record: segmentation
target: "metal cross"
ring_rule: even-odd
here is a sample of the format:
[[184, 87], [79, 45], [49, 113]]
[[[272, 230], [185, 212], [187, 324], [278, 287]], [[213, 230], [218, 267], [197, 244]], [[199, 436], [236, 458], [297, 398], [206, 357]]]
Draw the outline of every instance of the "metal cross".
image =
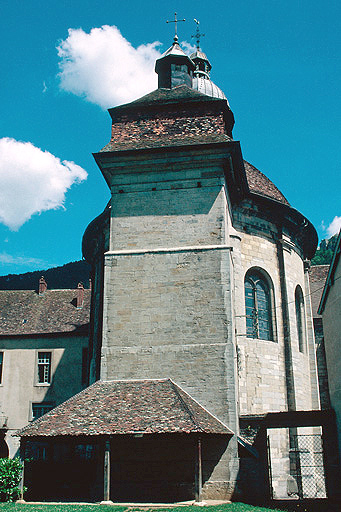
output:
[[185, 19], [179, 20], [177, 18], [177, 13], [175, 12], [174, 16], [174, 20], [167, 20], [166, 23], [170, 23], [174, 22], [175, 24], [175, 32], [174, 41], [176, 41], [178, 40], [177, 31], [177, 23], [180, 22], [186, 21]]
[[196, 44], [198, 51], [200, 48], [200, 38], [205, 36], [205, 34], [200, 33], [199, 28], [199, 26], [200, 22], [196, 19], [194, 19], [194, 21], [197, 25], [196, 32], [196, 34], [191, 36], [191, 37], [196, 38]]

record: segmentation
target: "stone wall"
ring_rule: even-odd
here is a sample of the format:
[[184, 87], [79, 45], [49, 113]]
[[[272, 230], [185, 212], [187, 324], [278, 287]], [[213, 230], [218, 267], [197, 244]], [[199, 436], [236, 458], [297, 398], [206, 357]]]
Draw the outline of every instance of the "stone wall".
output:
[[[228, 232], [230, 221], [222, 166], [216, 163], [208, 168], [209, 160], [197, 162], [184, 154], [176, 156], [178, 163], [165, 160], [154, 167], [147, 165], [140, 172], [112, 173], [112, 200], [110, 238], [110, 249], [105, 255], [103, 329], [101, 377], [107, 379], [171, 378], [236, 433], [237, 423], [235, 376], [235, 355], [232, 302], [231, 259]], [[236, 439], [232, 439], [225, 448], [208, 476], [204, 491], [205, 496], [231, 497], [238, 470]]]
[[[257, 205], [245, 200], [242, 207], [234, 210], [234, 225], [236, 229], [233, 256], [235, 275], [237, 342], [240, 414], [258, 414], [274, 411], [288, 410], [287, 391], [288, 384], [286, 374], [288, 367], [292, 368], [293, 376], [292, 390], [296, 400], [296, 409], [312, 409], [312, 396], [318, 404], [316, 362], [312, 324], [311, 308], [306, 307], [303, 320], [305, 337], [303, 352], [299, 352], [295, 305], [295, 288], [300, 285], [304, 295], [307, 295], [303, 262], [300, 250], [291, 240], [288, 234], [279, 235], [278, 226], [271, 222], [265, 211], [259, 212]], [[244, 281], [246, 273], [251, 267], [260, 270], [268, 280], [272, 291], [272, 308], [273, 340], [269, 341], [250, 338], [246, 336]], [[286, 331], [290, 340], [291, 362], [285, 354], [284, 337], [284, 323], [286, 319], [283, 314], [282, 287], [285, 279], [289, 320]], [[278, 250], [283, 251], [284, 259], [284, 276], [280, 268]]]

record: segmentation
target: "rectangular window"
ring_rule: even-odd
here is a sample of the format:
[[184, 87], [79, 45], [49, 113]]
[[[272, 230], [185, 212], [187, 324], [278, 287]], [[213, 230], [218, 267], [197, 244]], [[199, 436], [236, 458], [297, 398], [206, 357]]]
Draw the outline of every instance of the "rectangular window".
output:
[[3, 378], [2, 379], [3, 369], [3, 352], [0, 352], [0, 384], [2, 384]]
[[96, 451], [96, 446], [89, 444], [79, 444], [75, 446], [75, 454], [78, 459], [85, 460], [90, 460], [94, 458]]
[[41, 402], [39, 403], [32, 403], [32, 419], [34, 420], [40, 417], [51, 410], [53, 408], [53, 404], [48, 402]]
[[44, 461], [48, 459], [48, 443], [35, 442], [31, 442], [26, 444], [25, 451], [25, 457], [34, 461]]
[[50, 384], [51, 380], [51, 352], [38, 352], [38, 383], [41, 384]]

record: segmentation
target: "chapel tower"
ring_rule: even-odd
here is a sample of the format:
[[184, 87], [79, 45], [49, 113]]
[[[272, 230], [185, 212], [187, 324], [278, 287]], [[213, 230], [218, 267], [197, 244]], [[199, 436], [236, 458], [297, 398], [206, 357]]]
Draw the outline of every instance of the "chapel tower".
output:
[[[243, 159], [239, 142], [232, 139], [234, 116], [224, 94], [210, 79], [211, 64], [199, 45], [190, 58], [182, 51], [176, 36], [172, 45], [155, 64], [159, 79], [158, 89], [130, 103], [110, 109], [112, 129], [110, 142], [94, 156], [112, 194], [105, 211], [88, 226], [83, 238], [83, 255], [92, 266], [89, 386], [20, 431], [22, 457], [38, 456], [26, 474], [33, 480], [36, 468], [35, 492], [41, 493], [41, 470], [43, 466], [48, 498], [54, 501], [71, 497], [74, 501], [155, 502], [241, 498], [261, 502], [271, 498], [323, 498], [337, 494], [335, 450], [332, 413], [320, 409], [308, 275], [309, 261], [317, 246], [317, 233], [309, 221], [292, 207], [275, 185], [255, 167]], [[322, 459], [332, 471], [324, 478]]]
[[[241, 490], [239, 464], [238, 439], [246, 452], [249, 446], [239, 437], [239, 424], [246, 426], [246, 418], [268, 412], [319, 408], [310, 305], [303, 297], [308, 293], [304, 259], [311, 257], [316, 247], [316, 232], [307, 219], [293, 208], [271, 181], [253, 166], [243, 160], [240, 145], [232, 136], [234, 117], [224, 94], [210, 79], [211, 64], [199, 46], [190, 57], [186, 56], [175, 37], [173, 44], [155, 64], [159, 79], [158, 89], [133, 102], [110, 109], [112, 132], [110, 142], [94, 156], [111, 192], [111, 200], [103, 213], [89, 225], [83, 240], [83, 254], [93, 266], [93, 305], [92, 309], [90, 383], [98, 380], [171, 379], [235, 434], [214, 448], [204, 440], [202, 490], [203, 498], [228, 499]], [[286, 455], [278, 489], [282, 492], [290, 469]]]

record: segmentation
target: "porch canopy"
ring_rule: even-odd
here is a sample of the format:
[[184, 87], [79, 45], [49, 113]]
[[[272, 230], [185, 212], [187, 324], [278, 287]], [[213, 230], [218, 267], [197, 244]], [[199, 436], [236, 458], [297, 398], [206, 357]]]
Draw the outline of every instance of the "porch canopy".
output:
[[[59, 480], [55, 476], [58, 471], [56, 465], [59, 460], [61, 476], [67, 474], [66, 468], [61, 469], [60, 464], [72, 463], [73, 473], [77, 472], [76, 467], [80, 462], [84, 472], [84, 461], [76, 460], [74, 456], [83, 452], [83, 458], [91, 458], [91, 449], [81, 451], [80, 446], [92, 447], [97, 467], [94, 471], [94, 460], [91, 465], [91, 475], [83, 478], [83, 482], [89, 491], [86, 497], [95, 499], [100, 495], [103, 500], [148, 500], [167, 499], [169, 493], [177, 499], [192, 499], [195, 495], [199, 499], [203, 480], [201, 446], [205, 438], [205, 456], [211, 465], [218, 462], [220, 455], [233, 433], [229, 428], [170, 379], [155, 380], [98, 381], [73, 397], [28, 425], [18, 433], [21, 438], [23, 456], [31, 456], [30, 446], [45, 444], [44, 460], [36, 460], [37, 464], [31, 463], [31, 477], [29, 466], [26, 472], [27, 486], [31, 485], [33, 499], [35, 495], [35, 484], [41, 489], [41, 471], [46, 475], [53, 470], [54, 489], [48, 493], [54, 498], [65, 498], [57, 488]], [[81, 499], [82, 489], [70, 489], [70, 498]], [[65, 490], [66, 482], [60, 482], [60, 488]], [[214, 466], [207, 468], [208, 477]], [[63, 452], [63, 462], [57, 453]], [[73, 452], [67, 458], [64, 454]]]

